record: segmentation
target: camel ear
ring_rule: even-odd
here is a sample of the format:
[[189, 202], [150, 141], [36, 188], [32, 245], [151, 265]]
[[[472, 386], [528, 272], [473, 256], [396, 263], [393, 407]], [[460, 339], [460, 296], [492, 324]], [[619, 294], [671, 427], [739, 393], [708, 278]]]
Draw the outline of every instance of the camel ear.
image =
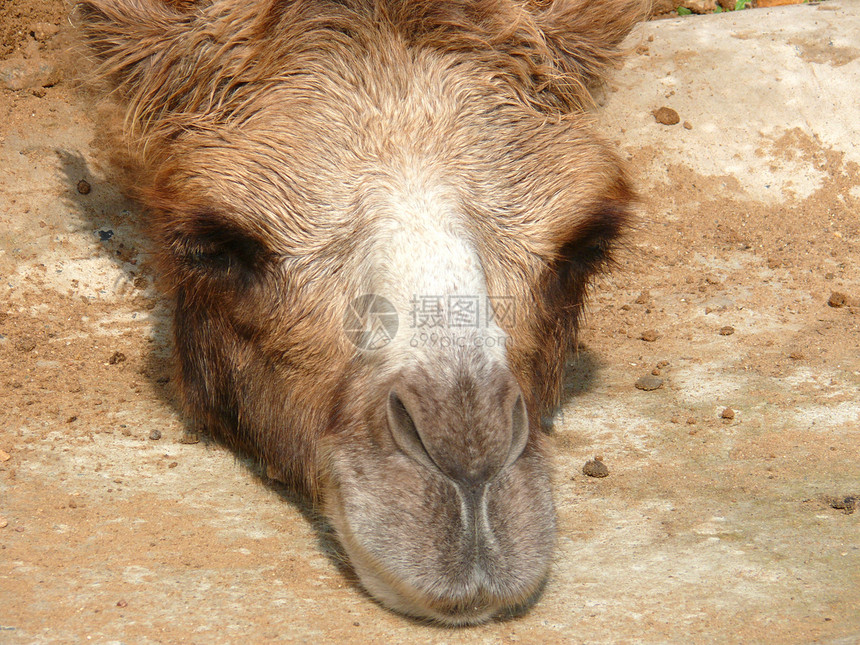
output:
[[177, 38], [177, 29], [184, 16], [177, 8], [183, 6], [158, 0], [85, 0], [76, 4], [75, 15], [85, 41], [100, 62], [99, 75], [116, 85], [133, 91], [132, 87], [143, 81], [152, 59], [171, 47]]
[[521, 100], [544, 112], [566, 112], [585, 107], [592, 102], [590, 86], [618, 63], [624, 51], [621, 44], [635, 24], [648, 16], [651, 0], [477, 0], [470, 2], [459, 0], [430, 0], [396, 3], [389, 0], [395, 24], [406, 25], [406, 33], [421, 44], [445, 51], [460, 53], [467, 52], [471, 64], [482, 64], [496, 80], [506, 82]]
[[618, 65], [625, 51], [621, 43], [636, 24], [647, 18], [651, 10], [651, 0], [532, 0], [527, 4], [531, 6], [536, 24], [542, 33], [555, 73], [548, 89], [561, 105], [576, 107], [591, 101], [590, 87], [602, 79], [609, 70]]
[[96, 77], [112, 86], [117, 97], [126, 105], [126, 128], [129, 135], [158, 135], [168, 137], [181, 130], [184, 122], [192, 118], [210, 88], [212, 73], [200, 64], [206, 50], [206, 40], [199, 37], [200, 26], [206, 22], [205, 12], [189, 0], [83, 0], [77, 4], [75, 13], [84, 41], [97, 59]]

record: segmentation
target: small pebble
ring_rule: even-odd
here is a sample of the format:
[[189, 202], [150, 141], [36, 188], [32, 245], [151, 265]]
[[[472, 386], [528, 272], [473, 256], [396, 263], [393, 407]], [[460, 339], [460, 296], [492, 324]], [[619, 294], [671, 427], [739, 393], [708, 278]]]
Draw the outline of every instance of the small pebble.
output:
[[647, 375], [639, 378], [635, 383], [635, 388], [645, 391], [652, 391], [662, 387], [664, 382], [662, 378], [651, 375]]
[[5, 528], [8, 524], [8, 520], [2, 517], [0, 517], [0, 528]]
[[6, 452], [2, 450], [0, 450], [0, 462], [4, 462], [10, 460], [11, 456]]
[[74, 416], [70, 416], [67, 420], [67, 423], [71, 423], [75, 422], [78, 418], [76, 415], [72, 415]]
[[693, 126], [692, 125], [689, 121], [685, 121], [683, 124], [684, 129], [688, 130], [692, 130]]
[[646, 330], [640, 335], [640, 339], [646, 342], [655, 342], [659, 337], [659, 333], [655, 330]]
[[735, 413], [733, 409], [729, 408], [725, 408], [720, 414], [721, 418], [728, 420], [734, 419], [735, 415]]
[[161, 431], [157, 429], [153, 429], [150, 433], [149, 435], [149, 439], [155, 441], [161, 439], [162, 435]]
[[609, 471], [606, 465], [599, 459], [595, 458], [595, 459], [587, 461], [583, 467], [582, 471], [586, 476], [598, 478], [608, 477]]
[[109, 358], [108, 362], [111, 366], [125, 361], [127, 356], [121, 352], [117, 351]]
[[178, 466], [178, 462], [174, 462], [176, 461], [169, 463], [168, 468], [174, 468]]
[[83, 179], [78, 182], [77, 186], [77, 190], [79, 194], [86, 195], [91, 192], [91, 185], [85, 180]]
[[664, 125], [676, 125], [681, 121], [678, 113], [673, 109], [665, 106], [651, 112], [657, 122]]
[[830, 497], [826, 498], [827, 503], [834, 509], [842, 510], [846, 514], [852, 514], [860, 504], [860, 497], [852, 496], [846, 496], [844, 497]]
[[696, 421], [695, 417], [691, 416], [687, 419], [686, 423], [689, 425], [693, 425], [697, 422]]
[[789, 358], [793, 360], [802, 360], [805, 358], [804, 354], [800, 351], [794, 351], [789, 354]]
[[732, 326], [725, 326], [721, 328], [720, 327], [719, 334], [723, 336], [728, 336], [734, 334], [735, 330]]
[[119, 600], [118, 602], [117, 600], [116, 606], [122, 608], [127, 607], [128, 604], [127, 601], [123, 600]]
[[74, 509], [78, 507], [77, 503], [74, 499], [70, 499], [68, 505], [69, 508]]
[[840, 292], [832, 292], [828, 300], [828, 305], [831, 307], [837, 308], [845, 306], [847, 298], [846, 295]]

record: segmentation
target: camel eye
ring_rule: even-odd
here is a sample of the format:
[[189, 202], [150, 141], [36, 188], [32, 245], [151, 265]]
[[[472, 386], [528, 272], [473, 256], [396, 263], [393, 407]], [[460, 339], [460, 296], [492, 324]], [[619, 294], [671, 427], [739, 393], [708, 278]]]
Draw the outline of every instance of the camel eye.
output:
[[200, 217], [194, 221], [190, 227], [176, 236], [170, 245], [179, 264], [186, 269], [207, 277], [247, 281], [260, 273], [269, 255], [261, 242], [246, 232], [228, 222], [216, 220], [210, 217]]
[[556, 270], [563, 290], [577, 283], [585, 281], [594, 274], [606, 268], [612, 261], [612, 252], [616, 241], [627, 225], [628, 215], [625, 207], [610, 203], [607, 203], [573, 231], [568, 241], [561, 246], [557, 253]]
[[557, 274], [563, 286], [579, 279], [587, 278], [594, 273], [600, 271], [609, 259], [611, 245], [611, 241], [601, 236], [590, 236], [584, 239], [575, 240], [562, 246], [558, 253], [558, 259], [556, 267]]

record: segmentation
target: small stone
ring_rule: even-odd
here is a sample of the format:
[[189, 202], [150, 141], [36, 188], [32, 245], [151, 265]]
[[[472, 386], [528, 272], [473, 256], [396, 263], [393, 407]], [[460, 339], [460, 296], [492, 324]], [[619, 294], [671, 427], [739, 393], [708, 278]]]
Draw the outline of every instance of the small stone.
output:
[[178, 462], [174, 461], [168, 464], [168, 468], [172, 469], [178, 466]]
[[712, 13], [716, 8], [717, 4], [717, 0], [681, 0], [680, 5], [697, 14], [703, 14]]
[[113, 365], [126, 361], [126, 356], [122, 352], [116, 351], [108, 360], [109, 364]]
[[724, 326], [719, 329], [719, 334], [723, 336], [728, 336], [734, 334], [735, 330], [732, 326]]
[[82, 179], [77, 183], [76, 189], [78, 193], [84, 195], [88, 195], [91, 191], [91, 185], [86, 180]]
[[0, 528], [5, 528], [8, 524], [8, 520], [2, 517], [0, 517]]
[[0, 462], [4, 462], [10, 460], [11, 458], [10, 454], [2, 450], [0, 450]]
[[37, 345], [36, 341], [31, 338], [25, 337], [17, 340], [14, 345], [16, 350], [23, 353], [27, 353], [32, 351], [36, 349]]
[[727, 407], [727, 408], [723, 409], [723, 410], [720, 415], [722, 419], [730, 420], [735, 418], [735, 413], [733, 409]]
[[118, 600], [116, 604], [117, 607], [123, 608], [127, 607], [128, 604], [127, 601], [123, 600]]
[[845, 306], [847, 300], [847, 296], [840, 292], [832, 292], [828, 300], [828, 305], [831, 307], [837, 308]]
[[800, 351], [794, 351], [789, 354], [789, 358], [793, 360], [802, 360], [805, 358], [804, 354]]
[[696, 421], [695, 417], [691, 416], [687, 418], [686, 423], [689, 425], [693, 425], [697, 422]]
[[635, 383], [635, 388], [645, 391], [652, 391], [662, 387], [664, 382], [663, 378], [651, 375], [647, 375], [639, 378]]
[[609, 471], [606, 465], [599, 459], [595, 458], [595, 459], [587, 461], [583, 467], [582, 471], [586, 476], [598, 478], [602, 478], [609, 475]]
[[666, 367], [670, 364], [669, 361], [665, 360], [661, 360], [656, 364], [656, 368], [661, 369], [662, 369]]
[[71, 423], [75, 422], [78, 418], [76, 415], [72, 415], [74, 416], [70, 416], [67, 420], [67, 423]]
[[692, 130], [693, 126], [692, 125], [689, 121], [684, 121], [683, 126], [684, 129], [688, 130]]
[[76, 509], [78, 507], [77, 503], [74, 499], [70, 499], [68, 503], [68, 507], [72, 509]]
[[161, 439], [162, 435], [161, 431], [157, 429], [153, 429], [150, 433], [149, 435], [149, 439], [155, 441]]
[[647, 330], [642, 332], [639, 338], [646, 342], [655, 342], [659, 337], [659, 333], [655, 330]]
[[846, 514], [852, 514], [860, 504], [860, 497], [854, 496], [845, 496], [843, 497], [830, 497], [826, 498], [827, 503], [834, 509], [842, 510]]
[[656, 376], [661, 376], [661, 371], [659, 368], [655, 367], [651, 372], [651, 375]]
[[21, 55], [16, 55], [0, 63], [0, 86], [13, 91], [42, 87], [49, 87], [55, 85], [61, 78], [61, 74], [56, 66], [37, 55], [28, 59]]
[[678, 114], [674, 109], [665, 106], [651, 112], [657, 122], [664, 125], [674, 125], [680, 123], [680, 118]]
[[650, 297], [649, 291], [641, 291], [635, 300], [635, 304], [646, 304]]

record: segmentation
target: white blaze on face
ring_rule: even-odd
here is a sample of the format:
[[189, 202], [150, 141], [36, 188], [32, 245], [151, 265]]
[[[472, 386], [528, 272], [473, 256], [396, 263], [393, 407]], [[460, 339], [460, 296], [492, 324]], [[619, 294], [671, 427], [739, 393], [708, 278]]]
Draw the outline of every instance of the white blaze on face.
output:
[[384, 355], [396, 364], [447, 353], [459, 354], [464, 350], [476, 350], [492, 361], [507, 365], [506, 345], [509, 339], [495, 319], [489, 296], [498, 297], [505, 294], [488, 294], [482, 266], [473, 242], [461, 220], [459, 205], [455, 192], [420, 168], [412, 167], [404, 170], [380, 188], [381, 204], [373, 205], [380, 208], [372, 264], [372, 290], [394, 304], [399, 316], [399, 329], [393, 341], [385, 348]]

